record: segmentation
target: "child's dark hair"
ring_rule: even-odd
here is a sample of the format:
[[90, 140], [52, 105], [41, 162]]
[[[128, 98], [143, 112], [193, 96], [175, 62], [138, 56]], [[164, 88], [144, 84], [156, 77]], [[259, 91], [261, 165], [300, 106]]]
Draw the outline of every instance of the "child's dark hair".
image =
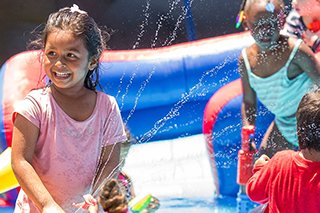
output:
[[124, 212], [128, 207], [128, 202], [125, 197], [125, 195], [122, 191], [121, 187], [115, 179], [111, 179], [106, 182], [101, 191], [99, 196], [98, 201], [102, 207], [105, 212], [113, 213], [117, 213]]
[[[63, 30], [71, 31], [76, 36], [82, 38], [89, 53], [89, 60], [94, 59], [98, 61], [101, 55], [106, 48], [106, 42], [109, 38], [109, 34], [107, 32], [100, 29], [92, 17], [91, 17], [84, 11], [79, 10], [75, 4], [72, 8], [67, 7], [63, 8], [56, 12], [50, 14], [45, 26], [41, 33], [40, 37], [30, 43], [29, 46], [33, 49], [44, 49], [49, 32], [50, 33], [58, 29]], [[97, 65], [93, 70], [89, 70], [85, 79], [84, 83], [85, 87], [94, 91], [99, 82], [98, 62]]]
[[313, 149], [320, 152], [320, 88], [317, 88], [304, 95], [300, 103], [296, 114], [297, 120], [297, 129], [299, 144], [299, 149]]

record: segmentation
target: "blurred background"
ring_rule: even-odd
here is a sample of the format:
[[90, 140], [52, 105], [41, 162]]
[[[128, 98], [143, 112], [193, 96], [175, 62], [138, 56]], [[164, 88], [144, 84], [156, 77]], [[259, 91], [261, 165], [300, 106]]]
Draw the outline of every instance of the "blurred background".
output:
[[[75, 3], [83, 10], [87, 11], [96, 21], [100, 25], [113, 29], [114, 33], [108, 44], [110, 49], [117, 50], [123, 50], [149, 48], [168, 46], [173, 44], [228, 34], [238, 32], [244, 30], [235, 28], [235, 20], [241, 4], [241, 0], [169, 0], [167, 1], [161, 0], [74, 0], [0, 0], [0, 66], [6, 60], [15, 54], [25, 50], [28, 42], [31, 37], [30, 33], [41, 24], [45, 23], [49, 14], [63, 7], [70, 6]], [[289, 0], [286, 0], [288, 6]]]

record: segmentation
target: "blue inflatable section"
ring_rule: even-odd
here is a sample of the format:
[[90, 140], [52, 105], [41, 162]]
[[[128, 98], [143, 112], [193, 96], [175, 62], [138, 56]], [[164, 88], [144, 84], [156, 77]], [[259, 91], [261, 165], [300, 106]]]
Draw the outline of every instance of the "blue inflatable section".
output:
[[127, 124], [132, 132], [138, 139], [138, 141], [142, 143], [154, 140], [167, 139], [188, 135], [197, 134], [201, 133], [203, 112], [206, 104], [209, 99], [218, 89], [239, 77], [237, 69], [238, 58], [242, 48], [250, 42], [246, 34], [240, 34], [235, 36], [231, 39], [236, 46], [225, 46], [229, 43], [222, 38], [209, 40], [192, 46], [185, 45], [165, 52], [154, 52], [154, 57], [150, 59], [122, 61], [106, 61], [101, 64], [103, 72], [101, 81], [104, 91], [116, 97], [122, 113], [123, 119]]

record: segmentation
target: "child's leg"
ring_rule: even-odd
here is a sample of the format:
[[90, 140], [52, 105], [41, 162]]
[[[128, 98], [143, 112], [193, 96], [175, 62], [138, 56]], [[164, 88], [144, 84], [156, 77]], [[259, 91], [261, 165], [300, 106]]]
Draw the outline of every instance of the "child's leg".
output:
[[269, 157], [271, 158], [276, 152], [283, 150], [290, 149], [295, 150], [298, 148], [297, 147], [288, 142], [284, 137], [283, 137], [274, 121], [273, 121], [266, 132], [261, 144], [258, 152], [257, 157], [259, 157], [263, 154], [265, 154]]

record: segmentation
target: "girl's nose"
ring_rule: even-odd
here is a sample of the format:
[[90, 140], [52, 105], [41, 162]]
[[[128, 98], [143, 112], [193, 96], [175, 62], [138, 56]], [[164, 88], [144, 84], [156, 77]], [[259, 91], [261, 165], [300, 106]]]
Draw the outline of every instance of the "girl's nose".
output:
[[56, 61], [55, 64], [56, 67], [61, 68], [65, 68], [66, 66], [62, 59], [61, 58], [60, 56]]

